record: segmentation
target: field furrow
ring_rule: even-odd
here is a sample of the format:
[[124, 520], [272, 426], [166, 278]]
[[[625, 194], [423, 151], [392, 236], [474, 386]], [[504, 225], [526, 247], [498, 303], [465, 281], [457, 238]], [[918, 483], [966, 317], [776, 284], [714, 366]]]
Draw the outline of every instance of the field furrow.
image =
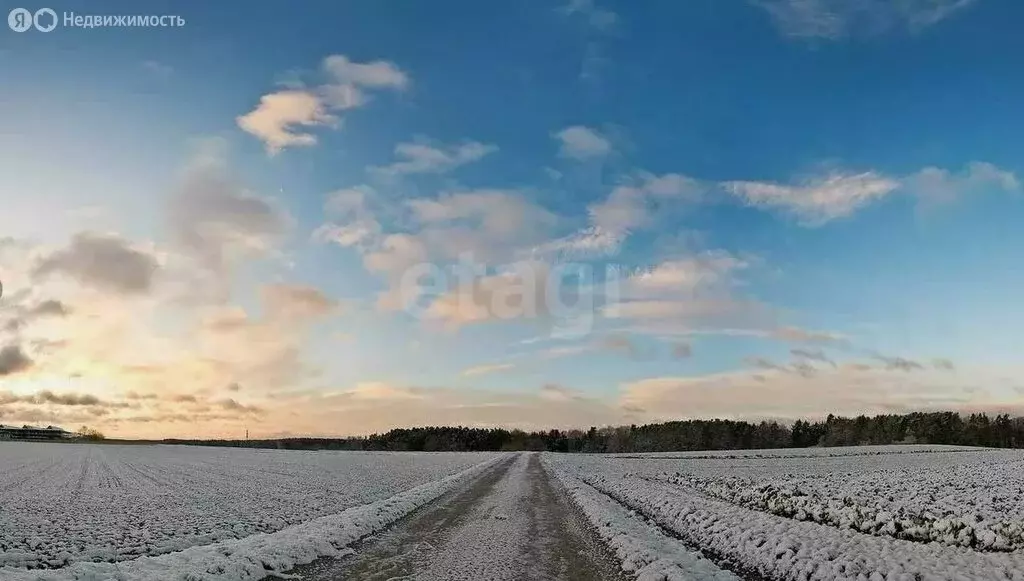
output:
[[[916, 460], [929, 458], [928, 454], [894, 455], [878, 463], [882, 455], [847, 455], [838, 463], [827, 457], [786, 458], [772, 453], [729, 461], [713, 460], [713, 471], [699, 461], [649, 457], [641, 459], [570, 455], [552, 457], [560, 473], [576, 478], [658, 524], [720, 564], [743, 575], [782, 580], [882, 579], [887, 580], [1024, 580], [1024, 554], [1006, 548], [1015, 537], [1002, 531], [1015, 531], [1021, 521], [1019, 475], [1022, 471], [1021, 452], [977, 449], [973, 454], [958, 452], [954, 463], [941, 449], [931, 455], [932, 465]], [[829, 506], [845, 513], [829, 513]]]
[[0, 565], [25, 569], [60, 569], [79, 562], [114, 562], [178, 552], [194, 547], [270, 533], [373, 503], [458, 472], [492, 458], [495, 454], [413, 453], [400, 455], [367, 453], [331, 453], [162, 446], [74, 445], [0, 443], [0, 465], [20, 467], [14, 478], [7, 474], [0, 489]]

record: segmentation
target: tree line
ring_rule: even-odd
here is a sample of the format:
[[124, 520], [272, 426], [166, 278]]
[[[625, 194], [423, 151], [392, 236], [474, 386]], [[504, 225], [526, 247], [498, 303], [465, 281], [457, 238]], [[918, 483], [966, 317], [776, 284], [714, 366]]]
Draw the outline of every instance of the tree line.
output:
[[895, 415], [858, 416], [853, 418], [830, 415], [823, 421], [799, 420], [790, 425], [773, 421], [751, 422], [715, 419], [676, 421], [654, 424], [572, 430], [524, 431], [499, 428], [427, 427], [394, 429], [382, 434], [343, 438], [295, 438], [248, 440], [163, 440], [162, 443], [309, 450], [400, 451], [508, 451], [527, 450], [561, 452], [611, 453], [754, 449], [893, 444], [945, 444], [1009, 448], [1024, 447], [1024, 418], [1001, 414], [991, 418], [985, 414], [977, 413], [964, 417], [954, 411]]

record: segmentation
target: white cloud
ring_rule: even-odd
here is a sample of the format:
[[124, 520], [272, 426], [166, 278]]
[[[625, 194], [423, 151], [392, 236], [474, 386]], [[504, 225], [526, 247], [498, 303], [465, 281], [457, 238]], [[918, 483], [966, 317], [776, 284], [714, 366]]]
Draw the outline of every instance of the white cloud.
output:
[[653, 335], [693, 334], [697, 331], [744, 329], [747, 333], [762, 332], [772, 324], [773, 314], [771, 309], [758, 301], [735, 295], [734, 290], [741, 285], [736, 273], [749, 267], [748, 261], [720, 250], [673, 258], [635, 272], [620, 281], [617, 290], [601, 310], [604, 317], [631, 324], [629, 329], [634, 332]]
[[816, 38], [836, 40], [852, 36], [880, 34], [895, 29], [904, 29], [915, 32], [933, 25], [972, 4], [977, 0], [755, 0], [755, 4], [766, 9], [781, 32], [788, 36], [800, 38]]
[[470, 377], [493, 373], [502, 371], [506, 371], [515, 368], [515, 364], [509, 363], [502, 363], [498, 364], [493, 364], [481, 365], [468, 368], [462, 371], [461, 375], [465, 377]]
[[425, 245], [413, 235], [401, 233], [387, 235], [376, 250], [367, 254], [364, 258], [365, 265], [370, 271], [382, 273], [398, 273], [414, 265], [427, 261], [429, 255]]
[[726, 298], [709, 298], [690, 299], [661, 299], [624, 301], [608, 305], [602, 311], [607, 318], [630, 319], [653, 319], [663, 322], [667, 319], [684, 320], [697, 324], [698, 322], [741, 315], [745, 312], [757, 313], [760, 305]]
[[342, 189], [328, 194], [324, 210], [331, 215], [344, 217], [354, 215], [363, 215], [369, 212], [369, 202], [377, 194], [371, 187], [364, 185], [360, 185]]
[[425, 312], [426, 319], [440, 322], [449, 329], [456, 329], [464, 325], [495, 321], [544, 317], [550, 313], [550, 299], [548, 292], [550, 271], [547, 264], [539, 262], [522, 262], [511, 266], [507, 272], [479, 277], [458, 285], [433, 300]]
[[171, 77], [175, 70], [169, 65], [153, 60], [147, 60], [142, 63], [143, 68], [159, 79], [165, 80]]
[[308, 286], [278, 283], [265, 286], [262, 290], [262, 299], [266, 313], [266, 318], [274, 320], [293, 321], [322, 317], [339, 312], [339, 306], [337, 301], [327, 296], [317, 288]]
[[551, 223], [555, 218], [549, 212], [527, 200], [518, 192], [499, 190], [472, 190], [444, 194], [434, 199], [423, 198], [408, 200], [406, 204], [419, 222], [430, 225], [466, 221], [479, 226], [483, 232], [505, 241], [520, 234]]
[[611, 143], [607, 138], [595, 130], [584, 126], [570, 126], [552, 135], [560, 142], [560, 155], [580, 160], [605, 156], [610, 153], [612, 148]]
[[615, 27], [619, 20], [618, 14], [610, 10], [598, 7], [593, 0], [569, 0], [562, 10], [566, 15], [583, 17], [588, 25], [598, 31], [607, 31]]
[[550, 241], [540, 245], [533, 250], [540, 255], [563, 255], [567, 257], [597, 255], [615, 252], [619, 248], [626, 237], [626, 233], [609, 231], [596, 226], [591, 226], [564, 237]]
[[749, 266], [746, 261], [724, 251], [715, 251], [673, 260], [665, 261], [649, 268], [638, 271], [625, 281], [623, 294], [630, 296], [640, 296], [668, 292], [693, 296], [704, 290], [730, 286], [733, 273]]
[[407, 288], [403, 283], [403, 275], [415, 265], [427, 263], [429, 259], [429, 251], [425, 243], [415, 236], [407, 233], [395, 233], [384, 236], [378, 246], [364, 254], [363, 261], [365, 268], [371, 272], [381, 275], [387, 280], [388, 289], [378, 297], [377, 305], [381, 310], [390, 311], [402, 309], [419, 296], [419, 288]]
[[906, 413], [912, 411], [993, 407], [1000, 403], [1017, 403], [1003, 401], [997, 391], [977, 390], [977, 385], [969, 384], [955, 374], [943, 370], [880, 368], [863, 364], [835, 366], [826, 363], [817, 367], [805, 360], [792, 368], [783, 368], [765, 361], [753, 361], [760, 369], [689, 377], [656, 377], [633, 382], [624, 385], [620, 404], [652, 410], [653, 419], [672, 419], [702, 417], [743, 418], [798, 418], [821, 417], [829, 413], [848, 415], [880, 413]]
[[770, 332], [771, 337], [782, 341], [794, 343], [812, 343], [829, 344], [827, 343], [842, 344], [848, 342], [848, 338], [840, 334], [824, 331], [818, 331], [789, 326], [776, 328]]
[[397, 386], [382, 382], [360, 382], [353, 389], [346, 391], [341, 394], [359, 400], [420, 400], [426, 397], [425, 389]]
[[521, 192], [500, 190], [472, 190], [446, 193], [434, 199], [423, 198], [406, 201], [406, 206], [411, 212], [417, 230], [414, 235], [429, 251], [431, 258], [441, 264], [461, 259], [468, 259], [492, 266], [515, 260], [522, 251], [547, 237], [556, 220], [550, 212], [526, 198]]
[[871, 172], [856, 174], [832, 172], [822, 176], [810, 177], [795, 185], [749, 181], [730, 181], [722, 184], [727, 191], [737, 196], [748, 205], [756, 207], [778, 208], [793, 215], [805, 226], [820, 226], [832, 220], [849, 216], [861, 208], [894, 192], [900, 185], [899, 181]]
[[334, 113], [364, 106], [369, 101], [368, 90], [404, 90], [409, 84], [408, 76], [393, 63], [382, 61], [356, 64], [341, 54], [324, 58], [323, 69], [329, 80], [314, 88], [306, 88], [301, 82], [292, 82], [288, 89], [261, 96], [258, 106], [252, 111], [235, 119], [239, 127], [263, 141], [269, 154], [273, 155], [288, 147], [312, 146], [317, 143], [317, 136], [300, 128], [326, 127], [337, 128], [341, 121]]
[[436, 198], [420, 198], [407, 200], [402, 208], [410, 212], [407, 231], [386, 233], [367, 203], [374, 196], [371, 189], [361, 186], [334, 193], [326, 205], [333, 220], [314, 231], [314, 239], [333, 242], [345, 247], [355, 247], [361, 252], [366, 269], [384, 278], [389, 288], [378, 298], [378, 307], [387, 310], [399, 309], [417, 299], [421, 292], [420, 286], [404, 279], [413, 267], [433, 265], [439, 267], [465, 260], [493, 266], [515, 260], [521, 251], [545, 236], [555, 217], [517, 192], [497, 190], [475, 190], [446, 193]]
[[331, 221], [320, 226], [313, 232], [312, 239], [322, 242], [332, 242], [343, 247], [355, 247], [366, 250], [377, 246], [382, 236], [382, 228], [371, 206], [371, 202], [376, 196], [376, 192], [368, 186], [361, 185], [332, 192], [329, 196], [324, 208]]
[[[255, 406], [270, 387], [306, 384], [313, 369], [305, 361], [305, 347], [312, 324], [341, 311], [337, 302], [312, 287], [282, 283], [256, 287], [258, 319], [229, 301], [238, 281], [230, 276], [242, 257], [262, 258], [273, 248], [290, 225], [286, 215], [270, 203], [247, 192], [231, 175], [218, 148], [208, 146], [186, 167], [181, 184], [171, 192], [165, 245], [129, 240], [114, 234], [79, 233], [67, 244], [55, 247], [0, 240], [0, 269], [26, 282], [35, 268], [40, 278], [29, 288], [9, 283], [0, 317], [0, 371], [8, 388], [42, 403], [93, 407], [104, 414], [95, 427], [132, 438], [135, 420], [145, 421], [164, 436], [174, 435], [173, 422], [189, 421], [187, 431], [211, 433], [255, 412]], [[31, 418], [45, 410], [26, 400], [3, 410], [5, 418]], [[209, 300], [210, 274], [215, 274], [226, 292]], [[54, 408], [53, 423], [79, 422], [76, 415]], [[224, 399], [232, 385], [245, 385], [244, 399]], [[116, 400], [118, 389], [144, 395], [128, 402]], [[70, 389], [83, 395], [50, 397], [49, 393], [65, 393]], [[16, 329], [6, 328], [14, 316]]]
[[950, 203], [965, 195], [986, 190], [995, 190], [1007, 192], [1021, 192], [1021, 184], [1015, 174], [986, 162], [972, 162], [959, 172], [950, 172], [949, 170], [935, 167], [927, 167], [909, 176], [903, 180], [906, 188], [920, 199], [922, 203], [935, 205]]
[[363, 247], [369, 245], [381, 235], [380, 225], [374, 220], [359, 220], [346, 224], [337, 224], [329, 223], [321, 225], [313, 233], [313, 239], [322, 242], [332, 242], [343, 247]]
[[339, 122], [338, 118], [328, 112], [327, 104], [318, 96], [310, 92], [298, 90], [286, 90], [262, 96], [256, 109], [235, 119], [240, 128], [262, 140], [269, 154], [276, 154], [286, 147], [303, 146], [310, 146], [317, 143], [317, 138], [311, 134], [298, 131], [296, 127], [306, 127], [321, 126], [336, 127]]
[[1014, 173], [986, 162], [970, 162], [958, 172], [931, 166], [901, 178], [892, 178], [873, 171], [854, 173], [835, 171], [818, 176], [810, 176], [794, 184], [748, 181], [729, 181], [720, 183], [723, 188], [750, 206], [780, 210], [793, 216], [804, 226], [817, 227], [833, 220], [848, 217], [867, 206], [896, 193], [915, 195], [921, 205], [943, 205], [967, 195], [989, 191], [1018, 192], [1022, 189], [1020, 181]]
[[431, 145], [425, 142], [399, 143], [395, 148], [395, 154], [400, 160], [386, 166], [370, 168], [372, 172], [385, 176], [392, 177], [410, 174], [437, 173], [445, 173], [467, 164], [477, 161], [498, 150], [497, 146], [471, 141], [447, 147]]
[[590, 344], [579, 344], [577, 345], [564, 345], [551, 347], [539, 352], [538, 356], [544, 359], [556, 359], [589, 353], [594, 351], [594, 345]]
[[188, 167], [181, 183], [171, 196], [167, 217], [173, 241], [184, 253], [198, 261], [211, 273], [224, 278], [233, 262], [248, 256], [265, 256], [276, 248], [292, 225], [291, 217], [271, 201], [249, 191], [231, 175], [222, 153], [206, 151]]
[[590, 225], [568, 236], [547, 242], [534, 248], [534, 253], [573, 256], [612, 254], [618, 251], [623, 243], [634, 230], [648, 226], [657, 209], [668, 210], [672, 204], [694, 203], [702, 194], [705, 187], [697, 180], [678, 174], [666, 174], [659, 176], [642, 172], [632, 182], [618, 186], [612, 190], [606, 199], [588, 207]]
[[[288, 411], [297, 411], [301, 417], [303, 432], [315, 434], [364, 434], [413, 425], [459, 425], [481, 427], [499, 426], [529, 430], [559, 428], [586, 428], [593, 425], [619, 425], [629, 420], [622, 410], [599, 399], [587, 397], [578, 392], [559, 386], [549, 386], [534, 392], [503, 393], [490, 390], [458, 389], [439, 387], [407, 387], [375, 382], [366, 382], [344, 391], [325, 395], [315, 394], [288, 406]], [[283, 417], [282, 421], [294, 426], [294, 421]], [[277, 420], [272, 415], [267, 421]]]
[[380, 60], [367, 63], [357, 63], [352, 61], [344, 55], [332, 55], [325, 58], [323, 62], [323, 67], [336, 83], [376, 89], [381, 89], [385, 88], [403, 90], [407, 88], [410, 82], [408, 75], [393, 63]]

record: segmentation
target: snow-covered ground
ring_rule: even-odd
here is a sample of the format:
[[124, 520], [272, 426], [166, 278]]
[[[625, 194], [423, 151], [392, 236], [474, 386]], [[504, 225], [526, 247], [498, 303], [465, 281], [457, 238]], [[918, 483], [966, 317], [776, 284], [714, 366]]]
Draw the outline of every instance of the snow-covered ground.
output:
[[704, 580], [721, 581], [736, 581], [741, 578], [720, 567], [676, 539], [669, 537], [655, 525], [646, 521], [644, 517], [591, 486], [576, 476], [566, 463], [553, 461], [547, 456], [548, 465], [566, 487], [574, 503], [579, 506], [603, 540], [615, 553], [624, 572], [641, 581], [700, 581]]
[[[0, 579], [15, 579], [14, 569], [69, 569], [68, 565], [101, 562], [129, 562], [141, 556], [181, 556], [184, 549], [228, 546], [240, 539], [250, 542], [276, 532], [293, 539], [312, 535], [317, 518], [343, 518], [351, 530], [375, 530], [380, 519], [401, 518], [394, 506], [407, 507], [408, 499], [398, 503], [395, 496], [425, 484], [427, 492], [412, 496], [425, 502], [443, 491], [442, 479], [495, 458], [498, 454], [314, 452], [162, 446], [79, 445], [0, 442], [0, 563]], [[372, 509], [370, 517], [350, 511], [392, 498], [394, 504]], [[363, 526], [369, 517], [375, 524]]]
[[[1024, 540], [1024, 452], [946, 447], [899, 446], [863, 448], [608, 456], [584, 455], [552, 455], [547, 458], [564, 481], [585, 483], [588, 495], [611, 507], [610, 501], [647, 518], [680, 543], [741, 575], [777, 579], [1024, 579]], [[600, 528], [607, 529], [615, 519], [590, 516]], [[651, 552], [651, 547], [633, 547], [633, 553]]]
[[[394, 558], [407, 564], [417, 578], [438, 579], [457, 569], [467, 576], [538, 569], [538, 579], [559, 568], [593, 566], [594, 578], [612, 579], [621, 573], [639, 581], [735, 580], [1024, 580], [1024, 451], [924, 446], [621, 455], [312, 452], [190, 447], [0, 443], [0, 579], [7, 581], [253, 581], [271, 576], [286, 578], [322, 557], [342, 557], [361, 547], [357, 564], [392, 546], [369, 538], [397, 539]], [[403, 550], [407, 544], [430, 547], [429, 556], [409, 560]], [[334, 559], [343, 571], [350, 561]]]

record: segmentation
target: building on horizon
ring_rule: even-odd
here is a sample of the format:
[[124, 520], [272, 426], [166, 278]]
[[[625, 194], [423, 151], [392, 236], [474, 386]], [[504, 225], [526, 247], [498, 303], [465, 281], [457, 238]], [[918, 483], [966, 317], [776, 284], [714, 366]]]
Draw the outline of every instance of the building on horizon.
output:
[[75, 437], [75, 434], [67, 431], [62, 428], [55, 426], [38, 427], [29, 425], [24, 425], [20, 427], [0, 424], [0, 440], [19, 440], [42, 441], [48, 441], [68, 439]]

